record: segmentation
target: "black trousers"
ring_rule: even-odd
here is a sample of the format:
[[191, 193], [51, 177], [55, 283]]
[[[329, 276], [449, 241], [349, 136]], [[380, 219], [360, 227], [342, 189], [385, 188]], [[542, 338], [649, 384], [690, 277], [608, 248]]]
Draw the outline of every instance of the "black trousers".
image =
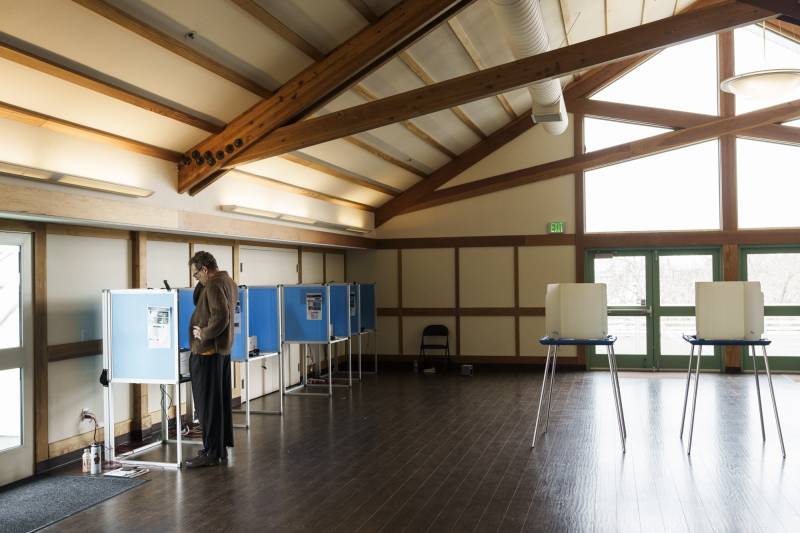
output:
[[233, 446], [233, 428], [231, 406], [232, 389], [231, 384], [231, 364], [229, 355], [224, 356], [219, 354], [207, 355], [198, 355], [193, 353], [190, 357], [190, 367], [192, 382], [192, 389], [195, 406], [201, 426], [203, 438], [203, 446], [208, 456], [212, 458], [227, 458], [227, 446]]

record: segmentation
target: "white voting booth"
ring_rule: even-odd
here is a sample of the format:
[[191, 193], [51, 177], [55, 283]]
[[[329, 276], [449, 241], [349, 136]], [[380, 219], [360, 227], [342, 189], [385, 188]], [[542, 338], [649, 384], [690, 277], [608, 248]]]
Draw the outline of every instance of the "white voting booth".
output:
[[546, 325], [546, 335], [554, 339], [564, 338], [583, 339], [601, 339], [608, 336], [607, 289], [605, 284], [597, 283], [562, 283], [547, 285], [545, 301]]
[[749, 282], [738, 281], [734, 282], [696, 282], [697, 337], [702, 339], [717, 340], [723, 339], [754, 340], [760, 339], [764, 332], [764, 298], [759, 282]]

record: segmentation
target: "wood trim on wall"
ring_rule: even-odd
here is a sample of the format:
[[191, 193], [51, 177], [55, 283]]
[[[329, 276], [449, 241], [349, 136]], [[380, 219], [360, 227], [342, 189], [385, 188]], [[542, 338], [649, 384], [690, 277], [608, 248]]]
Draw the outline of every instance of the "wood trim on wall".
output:
[[377, 249], [404, 249], [427, 248], [445, 248], [496, 247], [569, 245], [575, 244], [575, 236], [571, 234], [543, 234], [541, 235], [505, 235], [493, 236], [459, 237], [413, 238], [391, 239], [382, 239], [376, 240]]
[[519, 357], [521, 355], [520, 338], [520, 327], [519, 312], [520, 308], [519, 301], [519, 292], [520, 288], [519, 277], [519, 247], [515, 246], [513, 249], [513, 270], [514, 304], [514, 321], [515, 343], [515, 356]]
[[33, 369], [34, 373], [34, 471], [37, 463], [45, 461], [49, 458], [48, 411], [48, 353], [47, 340], [48, 336], [47, 319], [47, 251], [46, 226], [42, 224], [35, 224], [33, 234], [33, 287], [34, 353]]
[[[727, 244], [722, 246], [722, 255], [723, 281], [740, 281], [740, 261], [739, 246], [732, 244]], [[726, 346], [724, 350], [724, 364], [726, 372], [729, 370], [736, 371], [741, 369], [741, 362], [742, 356], [741, 347], [730, 346]]]
[[401, 354], [404, 353], [404, 348], [403, 344], [404, 340], [403, 333], [403, 281], [402, 256], [402, 249], [396, 250], [397, 260], [397, 301], [398, 331], [399, 339], [398, 350]]
[[49, 362], [55, 362], [103, 354], [102, 339], [83, 341], [47, 346], [47, 354]]
[[460, 247], [454, 247], [454, 272], [455, 294], [455, 306], [454, 310], [455, 316], [455, 331], [456, 329], [455, 355], [457, 356], [461, 355], [461, 320], [462, 310], [460, 306]]
[[[584, 170], [577, 170], [574, 175], [574, 206], [575, 226], [574, 230], [575, 238], [575, 282], [580, 283], [584, 282], [585, 256], [584, 242], [585, 224], [584, 185], [585, 174]], [[573, 155], [585, 153], [585, 140], [584, 115], [579, 113], [573, 115], [574, 122]], [[585, 364], [586, 354], [586, 348], [578, 345], [577, 350], [578, 359], [581, 364]]]
[[388, 307], [381, 307], [377, 309], [378, 316], [451, 316], [455, 317], [464, 316], [544, 316], [545, 312], [545, 308], [541, 307], [442, 307], [420, 308]]
[[[85, 448], [91, 444], [94, 432], [92, 430], [48, 444], [48, 452], [50, 457], [56, 457]], [[132, 421], [129, 419], [114, 423], [114, 431], [115, 437], [123, 436], [131, 432], [131, 427]], [[97, 430], [97, 436], [98, 442], [104, 442], [105, 438], [105, 428], [100, 426]]]
[[[141, 440], [152, 427], [152, 420], [149, 413], [148, 384], [132, 384], [131, 389], [131, 438], [135, 441]], [[132, 288], [147, 288], [147, 261], [148, 235], [144, 232], [135, 231], [131, 233], [132, 241], [131, 260]]]

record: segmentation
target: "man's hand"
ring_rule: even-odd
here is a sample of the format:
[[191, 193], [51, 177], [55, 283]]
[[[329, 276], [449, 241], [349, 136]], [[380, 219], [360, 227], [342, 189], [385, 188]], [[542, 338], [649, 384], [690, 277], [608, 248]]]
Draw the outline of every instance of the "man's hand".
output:
[[200, 340], [202, 339], [202, 329], [198, 326], [194, 326], [192, 329], [192, 333], [194, 338]]

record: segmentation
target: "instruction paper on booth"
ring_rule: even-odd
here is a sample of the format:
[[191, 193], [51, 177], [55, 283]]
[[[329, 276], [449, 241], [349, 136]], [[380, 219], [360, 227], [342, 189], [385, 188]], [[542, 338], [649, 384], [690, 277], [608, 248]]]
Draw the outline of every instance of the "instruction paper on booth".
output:
[[306, 293], [306, 309], [307, 313], [306, 320], [322, 320], [322, 293]]
[[147, 310], [148, 315], [147, 330], [148, 348], [152, 349], [165, 348], [170, 348], [172, 344], [172, 340], [171, 315], [169, 307], [148, 307]]

